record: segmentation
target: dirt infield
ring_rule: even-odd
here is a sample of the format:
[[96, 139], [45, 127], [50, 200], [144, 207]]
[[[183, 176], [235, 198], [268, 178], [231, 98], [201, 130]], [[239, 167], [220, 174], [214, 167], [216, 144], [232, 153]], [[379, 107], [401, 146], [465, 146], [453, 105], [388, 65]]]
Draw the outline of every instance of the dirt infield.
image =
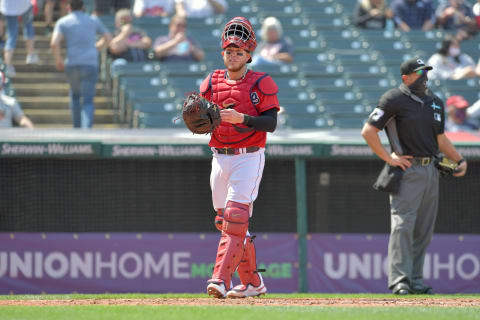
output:
[[155, 306], [168, 305], [172, 306], [177, 305], [200, 306], [240, 306], [244, 305], [255, 306], [317, 306], [348, 307], [390, 307], [405, 306], [409, 307], [414, 306], [423, 307], [427, 306], [444, 307], [480, 307], [480, 299], [456, 298], [445, 299], [441, 298], [395, 298], [390, 298], [291, 298], [258, 298], [236, 299], [191, 298], [168, 298], [126, 299], [79, 299], [57, 300], [0, 300], [0, 306], [63, 306], [86, 305], [142, 305]]

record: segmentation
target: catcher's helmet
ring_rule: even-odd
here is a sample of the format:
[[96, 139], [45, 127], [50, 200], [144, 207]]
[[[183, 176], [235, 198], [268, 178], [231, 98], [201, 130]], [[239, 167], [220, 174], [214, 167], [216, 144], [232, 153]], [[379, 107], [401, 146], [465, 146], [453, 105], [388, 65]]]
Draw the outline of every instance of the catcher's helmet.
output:
[[241, 17], [235, 17], [226, 24], [223, 32], [222, 39], [222, 48], [224, 49], [231, 44], [235, 45], [238, 47], [251, 53], [255, 50], [257, 44], [255, 34], [253, 28], [247, 18]]

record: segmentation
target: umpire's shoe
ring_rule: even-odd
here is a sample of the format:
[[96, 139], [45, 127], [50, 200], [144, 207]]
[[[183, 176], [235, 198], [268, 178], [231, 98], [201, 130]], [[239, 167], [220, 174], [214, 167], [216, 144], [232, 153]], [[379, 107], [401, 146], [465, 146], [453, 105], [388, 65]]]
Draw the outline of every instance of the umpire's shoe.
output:
[[209, 280], [208, 282], [207, 291], [208, 295], [215, 297], [215, 298], [222, 299], [226, 297], [227, 290], [225, 286], [224, 282], [219, 281], [215, 281]]
[[227, 298], [242, 298], [253, 297], [262, 295], [266, 294], [267, 290], [264, 284], [263, 279], [260, 273], [258, 273], [259, 276], [261, 281], [259, 286], [256, 287], [251, 284], [246, 284], [248, 285], [241, 284], [236, 286], [231, 290], [227, 292]]
[[399, 282], [393, 287], [392, 291], [394, 294], [401, 295], [407, 295], [412, 293], [412, 290], [408, 284], [404, 282]]
[[426, 294], [433, 295], [434, 293], [433, 289], [430, 287], [425, 285], [419, 284], [415, 284], [411, 286], [411, 290], [413, 294]]

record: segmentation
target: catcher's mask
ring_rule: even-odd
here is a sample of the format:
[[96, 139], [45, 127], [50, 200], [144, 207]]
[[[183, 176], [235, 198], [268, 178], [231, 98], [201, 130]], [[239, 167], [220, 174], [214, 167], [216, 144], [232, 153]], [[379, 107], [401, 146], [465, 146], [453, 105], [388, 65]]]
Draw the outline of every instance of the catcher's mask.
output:
[[[222, 48], [224, 49], [232, 44], [238, 47], [251, 53], [255, 50], [257, 44], [255, 34], [253, 28], [247, 18], [241, 17], [235, 17], [226, 24], [223, 32], [222, 41]], [[247, 63], [251, 63], [251, 58], [250, 58]]]

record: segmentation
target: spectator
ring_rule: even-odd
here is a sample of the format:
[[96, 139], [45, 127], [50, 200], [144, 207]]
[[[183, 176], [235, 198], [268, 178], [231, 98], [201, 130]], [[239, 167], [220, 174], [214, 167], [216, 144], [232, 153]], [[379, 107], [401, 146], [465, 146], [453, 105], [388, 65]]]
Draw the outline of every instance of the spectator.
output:
[[227, 11], [228, 7], [226, 0], [175, 0], [176, 6], [175, 4], [176, 12], [178, 15], [190, 18], [204, 18], [213, 16], [216, 14], [222, 14]]
[[59, 2], [60, 11], [60, 15], [63, 16], [67, 14], [67, 0], [45, 0], [44, 10], [45, 20], [46, 25], [45, 34], [46, 36], [50, 36], [53, 31], [54, 24], [53, 21], [54, 9], [56, 2]]
[[141, 29], [132, 25], [132, 16], [129, 9], [120, 9], [115, 16], [115, 22], [116, 30], [115, 35], [109, 45], [109, 53], [113, 59], [122, 59], [126, 62], [140, 62], [148, 60], [148, 49], [150, 49], [152, 42], [151, 38]]
[[[90, 17], [82, 11], [84, 7], [83, 0], [69, 0], [69, 9], [70, 13], [66, 16], [61, 18], [56, 24], [51, 41], [51, 45], [53, 52], [56, 66], [59, 71], [65, 71], [70, 87], [70, 105], [74, 127], [90, 128], [93, 124], [94, 116], [94, 106], [93, 101], [96, 89], [97, 76], [98, 72], [98, 54], [97, 49], [101, 49], [102, 45], [107, 44], [111, 40], [111, 36], [101, 22], [94, 16]], [[67, 56], [64, 64], [60, 48], [61, 39], [65, 39]], [[96, 37], [97, 33], [102, 35], [102, 38], [96, 43]]]
[[131, 7], [131, 0], [95, 0], [94, 5], [94, 15], [99, 16], [113, 14], [121, 9], [130, 9]]
[[470, 120], [468, 116], [467, 109], [469, 107], [469, 103], [465, 100], [463, 96], [455, 95], [448, 98], [446, 102], [447, 112], [448, 117], [445, 124], [445, 130], [451, 132], [465, 131], [470, 132], [477, 131], [479, 128], [476, 123]]
[[187, 36], [186, 29], [187, 25], [186, 20], [183, 16], [176, 15], [172, 17], [169, 26], [169, 35], [159, 37], [155, 40], [154, 47], [155, 57], [160, 60], [167, 61], [200, 61], [204, 59], [204, 52], [193, 38]]
[[477, 0], [477, 2], [473, 7], [473, 13], [477, 22], [477, 27], [480, 28], [480, 0]]
[[457, 36], [459, 40], [468, 38], [477, 33], [477, 24], [471, 5], [463, 0], [448, 0], [439, 5], [436, 12], [438, 26], [443, 29], [457, 32]]
[[354, 16], [355, 23], [357, 27], [368, 29], [385, 29], [387, 19], [392, 18], [393, 14], [391, 10], [387, 7], [385, 0], [361, 0], [357, 2], [355, 11]]
[[473, 77], [475, 76], [475, 64], [472, 58], [468, 55], [461, 52], [459, 41], [453, 35], [446, 35], [439, 50], [429, 58], [428, 63], [434, 68], [429, 74], [429, 79], [433, 80], [438, 79], [447, 79], [456, 80]]
[[139, 18], [144, 16], [149, 17], [164, 17], [173, 14], [175, 6], [174, 5], [174, 0], [135, 0], [133, 8], [133, 12], [135, 17]]
[[261, 35], [262, 41], [259, 45], [257, 51], [258, 53], [253, 56], [251, 65], [254, 67], [265, 65], [279, 64], [288, 63], [293, 61], [293, 47], [290, 39], [286, 37], [283, 37], [282, 27], [280, 21], [274, 17], [269, 17], [264, 20], [261, 29]]
[[0, 128], [8, 128], [17, 125], [21, 127], [30, 128], [34, 127], [32, 123], [29, 118], [25, 116], [18, 102], [14, 97], [8, 96], [4, 93], [3, 86], [5, 77], [4, 73], [0, 71]]
[[0, 6], [0, 11], [5, 17], [7, 24], [7, 39], [4, 51], [4, 61], [6, 65], [6, 75], [13, 78], [16, 74], [13, 64], [13, 57], [18, 35], [18, 21], [20, 17], [23, 24], [23, 30], [27, 51], [26, 64], [39, 64], [39, 59], [35, 51], [34, 35], [35, 36], [33, 25], [33, 7], [31, 4], [30, 0], [2, 0]]
[[401, 30], [407, 32], [411, 30], [431, 30], [434, 25], [435, 13], [433, 5], [430, 0], [394, 0], [391, 7], [394, 17], [394, 21], [397, 27]]

